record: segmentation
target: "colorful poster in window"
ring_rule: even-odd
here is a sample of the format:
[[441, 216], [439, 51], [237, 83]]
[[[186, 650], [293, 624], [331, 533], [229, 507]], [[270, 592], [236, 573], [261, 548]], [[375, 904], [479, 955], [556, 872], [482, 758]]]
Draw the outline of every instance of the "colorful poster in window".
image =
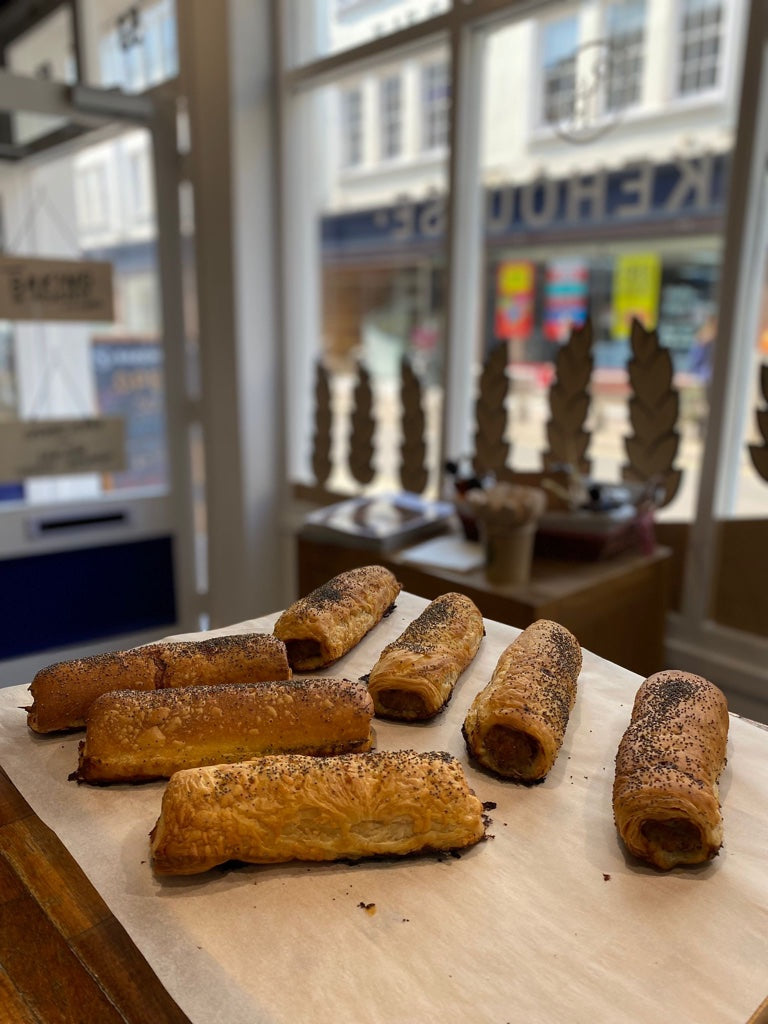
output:
[[533, 327], [534, 297], [534, 264], [527, 261], [505, 261], [498, 266], [497, 279], [495, 321], [495, 336], [500, 339], [525, 341], [530, 337]]
[[632, 318], [637, 318], [646, 329], [654, 328], [657, 322], [661, 279], [661, 261], [657, 253], [650, 252], [625, 254], [617, 258], [614, 270], [612, 322], [612, 333], [616, 339], [628, 338]]
[[565, 343], [568, 339], [572, 328], [583, 325], [587, 315], [589, 283], [589, 266], [584, 260], [556, 260], [548, 263], [546, 270], [544, 323], [543, 328], [544, 337], [550, 342]]
[[99, 410], [102, 414], [122, 417], [125, 422], [125, 446], [127, 470], [105, 477], [105, 488], [110, 489], [168, 486], [168, 470], [165, 434], [165, 414], [163, 384], [163, 355], [161, 343], [152, 340], [111, 337], [92, 341], [92, 355]]

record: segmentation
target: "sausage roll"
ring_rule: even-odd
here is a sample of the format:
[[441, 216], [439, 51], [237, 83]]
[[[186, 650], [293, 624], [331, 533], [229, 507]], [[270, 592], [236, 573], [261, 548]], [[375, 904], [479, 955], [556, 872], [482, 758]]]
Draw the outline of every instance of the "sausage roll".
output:
[[290, 679], [292, 675], [284, 645], [272, 635], [252, 633], [214, 637], [200, 641], [161, 642], [125, 651], [108, 653], [56, 663], [38, 672], [29, 688], [34, 703], [26, 709], [28, 727], [39, 733], [83, 728], [88, 708], [99, 695], [116, 690], [154, 690], [188, 686]]
[[378, 716], [411, 720], [423, 720], [431, 718], [441, 711], [450, 699], [457, 679], [475, 657], [484, 634], [482, 614], [468, 597], [457, 593], [448, 593], [437, 598], [406, 628], [399, 638], [385, 647], [369, 676], [368, 685]]
[[577, 694], [577, 680], [582, 666], [582, 653], [578, 641], [566, 628], [555, 622], [542, 619], [529, 626], [504, 650], [486, 687], [477, 694], [465, 718], [463, 732], [468, 751], [480, 764], [501, 776], [528, 783], [538, 782], [544, 779], [555, 763]]
[[665, 871], [679, 864], [697, 864], [715, 857], [721, 847], [723, 835], [717, 782], [724, 766], [729, 722], [727, 700], [718, 687], [702, 677], [685, 672], [668, 670], [649, 677], [640, 687], [635, 698], [630, 723], [618, 746], [613, 794], [613, 809], [616, 828], [631, 853]]
[[277, 755], [227, 766], [206, 767], [178, 772], [171, 777], [162, 801], [161, 814], [150, 836], [152, 865], [157, 874], [194, 874], [231, 860], [255, 863], [269, 863], [296, 860], [327, 861], [375, 856], [394, 856], [462, 848], [478, 842], [484, 835], [483, 805], [470, 789], [460, 763], [445, 752], [396, 751], [345, 755], [329, 758], [315, 758], [298, 755]]
[[194, 687], [155, 691], [117, 691], [99, 696], [88, 711], [85, 740], [79, 744], [79, 767], [72, 777], [85, 782], [133, 782], [168, 777], [178, 770], [206, 765], [230, 763], [276, 753], [327, 755], [365, 751], [372, 748], [373, 703], [363, 683], [342, 679], [317, 679]]
[[274, 626], [274, 635], [286, 643], [290, 665], [297, 671], [309, 671], [324, 667], [339, 659], [355, 646], [392, 608], [401, 586], [392, 573], [384, 567], [375, 565], [353, 569], [340, 574], [296, 602], [283, 612]]

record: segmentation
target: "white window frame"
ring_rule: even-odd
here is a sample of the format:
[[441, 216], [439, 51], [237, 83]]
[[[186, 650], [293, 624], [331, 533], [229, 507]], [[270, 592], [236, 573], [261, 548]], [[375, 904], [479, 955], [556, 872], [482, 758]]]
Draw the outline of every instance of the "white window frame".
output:
[[681, 77], [683, 73], [683, 60], [682, 56], [685, 10], [687, 0], [678, 0], [675, 39], [675, 51], [676, 55], [675, 68], [674, 95], [679, 99], [684, 101], [692, 98], [715, 94], [722, 91], [723, 75], [723, 70], [726, 53], [726, 34], [728, 27], [728, 0], [718, 0], [721, 12], [719, 32], [720, 36], [720, 44], [717, 61], [715, 81], [708, 86], [684, 92], [681, 88]]
[[[346, 86], [339, 92], [341, 134], [341, 166], [344, 172], [353, 171], [363, 166], [366, 162], [364, 121], [365, 117], [365, 91], [361, 82]], [[354, 120], [350, 118], [350, 103], [354, 98], [357, 108]]]
[[[367, 64], [402, 57], [419, 45], [450, 43], [450, 77], [449, 184], [447, 208], [446, 321], [442, 452], [471, 451], [474, 343], [479, 317], [482, 220], [478, 135], [482, 74], [482, 30], [493, 22], [552, 10], [545, 0], [481, 0], [454, 2], [449, 12], [347, 51], [297, 66], [292, 63], [291, 42], [276, 0], [274, 7], [278, 27], [279, 137], [279, 178], [284, 181], [280, 239], [283, 281], [288, 282], [303, 274], [304, 302], [296, 303], [287, 284], [282, 287], [285, 367], [311, 366], [306, 339], [314, 339], [316, 355], [321, 291], [316, 255], [307, 246], [306, 170], [301, 161], [301, 142], [307, 128], [299, 99], [302, 91], [357, 72]], [[745, 139], [745, 130], [756, 131], [758, 103], [763, 132], [768, 132], [768, 10], [763, 0], [744, 0], [751, 20], [742, 80], [761, 98], [748, 101], [739, 118], [739, 134], [731, 165], [731, 194], [726, 227], [727, 248], [721, 292], [732, 297], [720, 313], [720, 342], [715, 371], [724, 370], [713, 393], [708, 443], [703, 463], [697, 516], [692, 528], [682, 613], [671, 617], [668, 650], [673, 655], [699, 657], [703, 668], [742, 658], [739, 677], [744, 692], [763, 686], [768, 643], [760, 637], [744, 637], [709, 620], [707, 603], [716, 570], [714, 533], [726, 468], [737, 461], [741, 438], [728, 428], [728, 417], [740, 399], [737, 384], [744, 372], [746, 353], [730, 340], [750, 315], [745, 272], [756, 244], [748, 212], [759, 199], [753, 162], [765, 154], [761, 138]], [[308, 462], [306, 439], [310, 436], [307, 397], [311, 392], [311, 371], [304, 372], [302, 399], [286, 395], [288, 478], [300, 478]], [[736, 44], [733, 21], [726, 25], [725, 48]], [[727, 83], [720, 81], [721, 98]]]
[[[447, 142], [450, 137], [451, 75], [449, 63], [440, 57], [433, 56], [424, 61], [419, 70], [420, 84], [420, 108], [419, 113], [421, 129], [420, 148], [423, 153], [441, 153], [445, 151]], [[441, 78], [448, 83], [449, 88], [447, 97], [440, 97], [435, 101], [430, 101], [428, 97], [429, 85], [428, 78], [433, 72], [438, 72]], [[433, 119], [440, 122], [440, 134], [433, 131]]]
[[[648, 22], [651, 0], [644, 0], [644, 8], [641, 43], [641, 64], [639, 74], [639, 95], [636, 99], [620, 107], [608, 107], [608, 90], [609, 84], [607, 81], [603, 99], [603, 109], [609, 116], [622, 115], [640, 108], [644, 105], [645, 99], [644, 95], [646, 74], [648, 59]], [[604, 37], [611, 45], [614, 37], [609, 31], [609, 9], [621, 6], [618, 0], [606, 0], [603, 12]]]
[[404, 85], [403, 76], [398, 70], [382, 73], [378, 83], [379, 95], [379, 156], [382, 161], [390, 161], [402, 158], [404, 152], [405, 132], [404, 109]]

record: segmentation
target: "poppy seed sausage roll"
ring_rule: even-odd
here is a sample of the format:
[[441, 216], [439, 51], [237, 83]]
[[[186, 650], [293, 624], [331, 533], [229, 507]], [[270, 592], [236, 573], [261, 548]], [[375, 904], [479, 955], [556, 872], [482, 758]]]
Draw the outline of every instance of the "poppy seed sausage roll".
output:
[[284, 645], [271, 634], [250, 633], [219, 636], [197, 641], [164, 641], [124, 651], [112, 652], [56, 663], [38, 672], [29, 688], [33, 698], [33, 704], [27, 708], [27, 724], [34, 731], [42, 733], [83, 728], [88, 709], [95, 699], [105, 693], [117, 690], [145, 691], [188, 686], [290, 679], [292, 675]]
[[369, 675], [368, 686], [377, 715], [408, 720], [425, 720], [433, 717], [444, 708], [451, 696], [457, 679], [475, 657], [485, 632], [481, 612], [467, 596], [449, 592], [433, 600], [416, 619], [412, 621], [398, 639], [386, 646]]
[[631, 853], [665, 871], [679, 864], [697, 864], [715, 857], [721, 847], [723, 832], [717, 783], [724, 766], [729, 722], [727, 700], [718, 687], [702, 677], [684, 672], [666, 670], [649, 677], [640, 687], [635, 698], [630, 723], [618, 746], [613, 794], [614, 818], [619, 834]]
[[483, 805], [470, 789], [459, 761], [444, 752], [396, 751], [343, 755], [326, 759], [284, 754], [232, 765], [201, 768], [178, 772], [171, 777], [162, 800], [160, 816], [150, 836], [152, 865], [156, 874], [195, 874], [231, 860], [264, 864], [295, 860], [328, 861], [376, 856], [398, 856], [428, 851], [458, 849], [477, 843], [484, 835]]
[[207, 765], [229, 763], [277, 753], [298, 753], [317, 756], [366, 751], [372, 748], [373, 703], [363, 683], [334, 677], [287, 681], [266, 681], [249, 684], [187, 687], [180, 689], [142, 692], [118, 691], [102, 695], [89, 707], [85, 739], [79, 746], [79, 767], [72, 777], [85, 782], [136, 782], [171, 776], [177, 770]]
[[582, 666], [582, 654], [578, 641], [566, 628], [553, 621], [542, 619], [529, 626], [502, 653], [489, 683], [475, 697], [462, 726], [468, 751], [480, 764], [501, 776], [529, 783], [543, 780], [555, 763], [576, 697], [577, 681]]
[[311, 671], [331, 664], [347, 653], [391, 610], [401, 587], [394, 575], [384, 567], [375, 565], [357, 568], [341, 573], [293, 604], [281, 614], [274, 626], [274, 635], [285, 642], [291, 667], [298, 671]]

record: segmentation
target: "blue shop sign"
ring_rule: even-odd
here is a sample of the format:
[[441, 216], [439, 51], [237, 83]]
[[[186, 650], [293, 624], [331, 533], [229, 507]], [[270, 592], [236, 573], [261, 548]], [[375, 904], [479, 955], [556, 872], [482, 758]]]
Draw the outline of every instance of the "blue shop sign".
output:
[[[540, 176], [531, 181], [487, 190], [485, 194], [485, 233], [487, 242], [512, 242], [524, 235], [545, 238], [547, 234], [597, 237], [601, 231], [644, 225], [667, 225], [676, 222], [676, 233], [699, 230], [724, 214], [728, 155], [708, 153], [659, 164], [644, 161], [613, 170], [601, 169], [562, 180]], [[445, 236], [446, 200], [442, 194], [418, 202], [404, 200], [387, 207], [324, 216], [321, 221], [321, 251], [328, 256], [353, 256], [368, 252], [380, 254], [414, 247], [435, 248]]]

